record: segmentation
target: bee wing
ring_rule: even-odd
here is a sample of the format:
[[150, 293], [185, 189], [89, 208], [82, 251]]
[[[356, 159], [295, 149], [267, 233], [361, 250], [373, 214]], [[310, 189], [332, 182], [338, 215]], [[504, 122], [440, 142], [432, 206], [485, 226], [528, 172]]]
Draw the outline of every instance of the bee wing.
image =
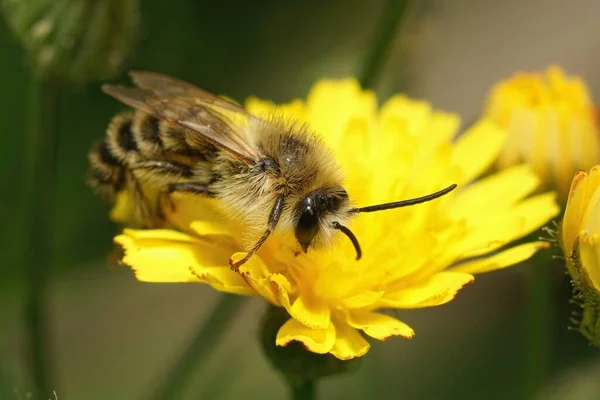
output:
[[262, 158], [262, 154], [254, 145], [248, 130], [249, 119], [257, 118], [246, 112], [243, 108], [195, 87], [189, 84], [156, 74], [146, 73], [133, 73], [134, 82], [140, 87], [128, 87], [113, 85], [106, 85], [102, 87], [103, 91], [130, 106], [182, 127], [199, 135], [202, 139], [227, 152], [247, 164], [252, 164]]
[[256, 118], [245, 110], [244, 108], [232, 102], [201, 89], [189, 83], [157, 73], [138, 71], [131, 71], [129, 74], [136, 86], [150, 90], [157, 94], [187, 97], [194, 97], [199, 102], [204, 104], [208, 107], [220, 108], [252, 118]]

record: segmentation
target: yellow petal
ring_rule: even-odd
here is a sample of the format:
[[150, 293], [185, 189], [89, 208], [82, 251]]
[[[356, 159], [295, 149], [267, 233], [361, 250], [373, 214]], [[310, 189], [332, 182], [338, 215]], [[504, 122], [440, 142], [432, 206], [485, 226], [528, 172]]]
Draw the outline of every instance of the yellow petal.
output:
[[414, 335], [414, 331], [406, 324], [390, 316], [370, 311], [360, 310], [355, 310], [348, 315], [347, 320], [348, 324], [354, 328], [363, 330], [368, 335], [379, 340], [384, 340], [392, 336], [401, 336], [407, 338], [412, 338]]
[[471, 274], [461, 272], [447, 271], [435, 273], [425, 284], [405, 288], [392, 293], [386, 294], [380, 301], [382, 307], [405, 308], [419, 308], [435, 306], [444, 304], [452, 300], [460, 289], [467, 284], [473, 282], [474, 278]]
[[529, 198], [515, 206], [501, 213], [493, 215], [486, 219], [476, 221], [480, 226], [474, 227], [471, 233], [466, 235], [457, 247], [464, 258], [482, 255], [495, 250], [512, 241], [522, 237], [536, 230], [558, 213], [559, 209], [556, 203], [554, 193], [547, 193]]
[[213, 224], [221, 224], [225, 227], [228, 227], [227, 221], [219, 211], [218, 204], [215, 199], [207, 198], [200, 196], [176, 192], [169, 196], [171, 204], [165, 201], [164, 211], [170, 224], [186, 232], [190, 232], [190, 227], [194, 221], [212, 221]]
[[506, 137], [506, 133], [490, 120], [486, 119], [482, 119], [471, 127], [459, 138], [454, 147], [453, 159], [454, 163], [463, 171], [462, 182], [468, 182], [487, 170], [498, 156]]
[[302, 294], [294, 301], [289, 314], [295, 319], [302, 323], [302, 324], [314, 329], [326, 329], [330, 324], [330, 309], [327, 303], [322, 299], [306, 294]]
[[280, 274], [270, 274], [268, 280], [269, 284], [269, 288], [273, 293], [275, 297], [277, 302], [282, 306], [291, 314], [291, 298], [290, 300], [291, 285], [288, 279], [284, 276]]
[[200, 236], [231, 236], [232, 234], [231, 230], [225, 225], [221, 222], [217, 220], [197, 220], [190, 223], [191, 229]]
[[125, 255], [122, 261], [133, 269], [138, 280], [149, 282], [197, 282], [200, 280], [190, 271], [190, 266], [195, 264], [194, 251], [196, 240], [188, 235], [168, 230], [147, 230], [141, 231], [126, 229], [123, 234], [115, 237], [114, 241], [123, 247]]
[[[410, 136], [422, 134], [424, 132], [429, 133], [427, 129], [433, 117], [432, 108], [431, 104], [425, 101], [415, 101], [403, 95], [394, 95], [385, 102], [380, 109], [380, 114], [379, 123], [386, 129], [392, 129], [397, 132], [401, 132], [405, 131]], [[444, 138], [450, 140], [452, 136]], [[449, 132], [454, 133], [453, 128]], [[450, 126], [455, 129], [456, 125]]]
[[571, 256], [575, 239], [579, 232], [585, 208], [587, 173], [584, 171], [579, 171], [573, 179], [570, 190], [567, 204], [564, 215], [561, 229], [562, 229], [561, 241], [566, 255]]
[[[257, 294], [264, 298], [272, 304], [276, 306], [281, 306], [279, 299], [279, 291], [277, 286], [271, 280], [270, 274], [266, 266], [260, 257], [259, 258], [256, 254], [240, 267], [240, 275], [250, 287], [254, 289]], [[237, 261], [243, 259], [247, 253], [239, 252], [232, 255], [231, 257], [233, 261]]]
[[532, 169], [527, 165], [513, 166], [474, 183], [457, 192], [451, 208], [448, 212], [455, 218], [471, 218], [481, 214], [486, 215], [489, 210], [498, 210], [505, 209], [509, 206], [524, 198], [535, 190], [539, 183], [539, 181]]
[[367, 353], [370, 347], [369, 343], [364, 339], [360, 332], [343, 322], [336, 322], [335, 326], [336, 338], [335, 343], [330, 352], [337, 358], [342, 360], [346, 360], [360, 357]]
[[[377, 102], [373, 93], [369, 91], [362, 91], [357, 80], [353, 79], [338, 81], [322, 80], [313, 86], [307, 98], [307, 121], [311, 128], [320, 133], [328, 144], [336, 144], [341, 134], [352, 120], [361, 120], [370, 121], [374, 116], [377, 109]], [[331, 146], [335, 149], [338, 146]]]
[[375, 303], [381, 298], [384, 293], [382, 290], [377, 292], [373, 291], [364, 291], [351, 297], [347, 298], [343, 300], [344, 307], [348, 309], [354, 309], [368, 307]]
[[276, 115], [285, 119], [302, 122], [306, 121], [306, 114], [305, 105], [303, 101], [299, 99], [294, 100], [288, 103], [280, 104], [276, 104], [270, 101], [266, 101], [255, 97], [251, 97], [246, 100], [245, 107], [251, 114], [267, 119], [269, 119]]
[[595, 188], [588, 184], [588, 186], [586, 190], [586, 194], [591, 194], [589, 202], [587, 204], [583, 217], [580, 230], [584, 231], [589, 234], [600, 233], [600, 186]]
[[600, 234], [596, 233], [597, 234], [589, 235], [584, 233], [580, 235], [579, 248], [581, 262], [585, 269], [590, 280], [596, 289], [600, 292]]
[[292, 317], [307, 327], [314, 329], [326, 329], [330, 324], [330, 310], [328, 304], [321, 298], [312, 295], [308, 292], [304, 291], [294, 300], [292, 298], [292, 285], [288, 279], [282, 274], [271, 274], [269, 278], [271, 282], [270, 288], [274, 292], [279, 304], [285, 308]]
[[223, 249], [211, 243], [207, 243], [186, 234], [170, 230], [136, 230], [126, 229], [123, 234], [116, 237], [115, 242], [123, 247], [125, 251], [123, 262], [132, 268], [138, 280], [148, 282], [199, 282], [206, 283], [221, 291], [238, 294], [251, 295], [255, 293], [239, 275], [230, 271], [227, 262], [223, 262], [231, 250]]
[[534, 254], [541, 249], [550, 247], [548, 242], [537, 242], [527, 243], [514, 247], [491, 256], [463, 263], [451, 270], [453, 271], [474, 274], [480, 274], [508, 267], [530, 258]]
[[281, 346], [285, 346], [294, 341], [301, 342], [309, 351], [320, 354], [324, 354], [330, 352], [336, 342], [336, 331], [332, 323], [325, 329], [312, 329], [303, 325], [291, 317], [279, 330], [276, 337], [276, 345]]
[[597, 165], [590, 169], [587, 178], [586, 187], [584, 203], [586, 205], [590, 203], [591, 198], [594, 194], [597, 189], [600, 188], [600, 165]]
[[192, 271], [197, 278], [201, 281], [207, 283], [217, 290], [228, 293], [240, 295], [257, 295], [256, 291], [242, 279], [232, 279], [232, 272], [228, 265], [227, 267], [216, 267], [196, 269]]
[[125, 190], [118, 193], [112, 208], [109, 215], [110, 219], [118, 223], [129, 225], [135, 225], [137, 221], [135, 221], [136, 217], [135, 208], [128, 191]]

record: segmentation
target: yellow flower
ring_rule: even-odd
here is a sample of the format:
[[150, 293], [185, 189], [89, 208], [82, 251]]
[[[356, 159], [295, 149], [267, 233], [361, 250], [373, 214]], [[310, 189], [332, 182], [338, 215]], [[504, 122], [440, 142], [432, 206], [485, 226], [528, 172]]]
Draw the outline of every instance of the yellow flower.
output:
[[[553, 193], [526, 198], [539, 185], [535, 174], [525, 165], [513, 167], [475, 183], [471, 183], [493, 163], [505, 139], [505, 133], [488, 120], [481, 120], [453, 142], [459, 123], [458, 116], [433, 110], [428, 103], [395, 95], [378, 110], [374, 93], [361, 90], [356, 80], [321, 81], [314, 86], [306, 101], [297, 100], [277, 107], [277, 112], [309, 124], [330, 146], [346, 175], [345, 187], [356, 205], [369, 205], [427, 194], [457, 182], [459, 189], [437, 200], [416, 206], [357, 216], [352, 222], [352, 229], [362, 243], [363, 258], [356, 262], [354, 249], [346, 238], [340, 237], [330, 249], [297, 254], [295, 242], [284, 234], [269, 238], [263, 247], [240, 269], [241, 275], [229, 271], [228, 258], [241, 256], [240, 227], [226, 218], [214, 200], [180, 196], [175, 198], [176, 210], [168, 216], [179, 230], [127, 230], [115, 240], [127, 251], [123, 261], [133, 268], [139, 280], [153, 282], [204, 282], [221, 291], [247, 295], [260, 295], [272, 304], [286, 309], [290, 317], [277, 333], [276, 344], [284, 346], [292, 341], [300, 341], [310, 351], [347, 359], [363, 356], [370, 348], [362, 333], [380, 341], [395, 335], [411, 338], [414, 332], [408, 325], [379, 311], [383, 309], [411, 309], [441, 305], [453, 299], [459, 290], [474, 279], [473, 275], [503, 268], [527, 259], [546, 244], [541, 242], [528, 243], [507, 249], [502, 246], [537, 229], [558, 212]], [[273, 111], [275, 104], [252, 98], [245, 103], [249, 111], [259, 116]]]
[[597, 113], [585, 82], [577, 77], [567, 77], [559, 67], [549, 67], [545, 73], [519, 73], [507, 80], [500, 82], [492, 88], [484, 115], [507, 129], [508, 135], [507, 143], [497, 162], [498, 166], [504, 168], [524, 161], [530, 164], [543, 182], [556, 185], [560, 196], [566, 196], [572, 176], [579, 169], [588, 169], [600, 161], [600, 134], [597, 123]]
[[566, 257], [567, 268], [573, 280], [574, 286], [577, 292], [577, 298], [580, 302], [582, 307], [582, 315], [579, 328], [586, 337], [595, 344], [600, 346], [600, 166], [595, 166], [588, 172], [580, 171], [574, 176], [560, 232], [560, 244]]

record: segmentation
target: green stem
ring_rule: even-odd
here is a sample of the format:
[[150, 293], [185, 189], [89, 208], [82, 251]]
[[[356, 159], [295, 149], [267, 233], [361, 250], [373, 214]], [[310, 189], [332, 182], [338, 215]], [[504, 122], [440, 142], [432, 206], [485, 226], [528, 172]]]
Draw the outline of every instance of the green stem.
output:
[[28, 294], [25, 312], [25, 318], [28, 328], [28, 340], [31, 372], [37, 394], [42, 398], [51, 396], [51, 383], [48, 378], [49, 364], [48, 345], [48, 324], [45, 311], [45, 291], [51, 264], [51, 241], [52, 229], [51, 222], [53, 211], [52, 202], [57, 160], [59, 128], [59, 113], [61, 93], [61, 84], [51, 78], [42, 78], [32, 74], [29, 110], [29, 130], [26, 145], [26, 154], [24, 168], [24, 182], [23, 203], [25, 235], [23, 260], [28, 280]]
[[201, 322], [198, 332], [189, 345], [183, 352], [180, 357], [151, 398], [155, 400], [174, 400], [181, 398], [186, 388], [185, 386], [192, 374], [202, 367], [218, 344], [230, 325], [234, 320], [236, 313], [243, 303], [244, 298], [239, 296], [224, 294], [207, 319]]
[[291, 400], [317, 400], [317, 391], [316, 384], [315, 380], [309, 380], [304, 382], [301, 384], [294, 384], [290, 382], [289, 383], [290, 388], [291, 392]]
[[526, 370], [524, 376], [525, 380], [523, 398], [531, 398], [543, 383], [548, 375], [552, 337], [551, 338], [553, 316], [551, 300], [552, 295], [551, 276], [553, 260], [550, 254], [544, 254], [540, 253], [532, 259], [531, 285], [528, 303], [526, 327], [527, 331], [525, 357], [526, 355], [525, 366]]
[[372, 47], [368, 51], [364, 64], [359, 75], [360, 82], [363, 88], [373, 88], [374, 85], [380, 73], [389, 52], [390, 46], [394, 38], [400, 22], [406, 11], [409, 8], [410, 0], [389, 0], [384, 8], [375, 38], [372, 43]]

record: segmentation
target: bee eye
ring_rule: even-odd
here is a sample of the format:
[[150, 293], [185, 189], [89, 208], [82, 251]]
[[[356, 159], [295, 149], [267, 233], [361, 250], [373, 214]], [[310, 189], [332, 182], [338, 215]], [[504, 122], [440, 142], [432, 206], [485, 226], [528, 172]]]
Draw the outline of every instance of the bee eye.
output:
[[307, 253], [308, 247], [318, 232], [319, 224], [319, 217], [312, 198], [308, 197], [300, 203], [300, 216], [296, 224], [295, 235], [297, 240], [301, 246], [303, 251]]

